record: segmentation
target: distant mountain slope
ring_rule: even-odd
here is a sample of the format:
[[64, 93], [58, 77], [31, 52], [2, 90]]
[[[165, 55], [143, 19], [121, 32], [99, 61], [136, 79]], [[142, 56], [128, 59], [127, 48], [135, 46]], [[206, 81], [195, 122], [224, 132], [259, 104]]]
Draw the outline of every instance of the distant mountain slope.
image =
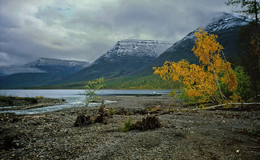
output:
[[[241, 58], [239, 54], [241, 53], [241, 49], [239, 41], [239, 37], [240, 27], [248, 24], [249, 23], [240, 17], [233, 14], [225, 13], [221, 13], [212, 19], [210, 23], [205, 26], [204, 29], [211, 34], [218, 35], [217, 41], [224, 47], [223, 51], [226, 57], [230, 61], [236, 61]], [[198, 59], [191, 50], [195, 43], [194, 32], [198, 31], [198, 28], [190, 33], [181, 40], [174, 44], [158, 57], [156, 58], [154, 62], [143, 67], [131, 75], [141, 74], [145, 75], [153, 73], [152, 67], [157, 66], [162, 66], [165, 61], [173, 61], [177, 62], [183, 59], [187, 60], [192, 63], [198, 63]]]
[[114, 47], [108, 51], [102, 56], [95, 61], [92, 65], [76, 73], [62, 81], [64, 83], [90, 80], [102, 77], [107, 78], [113, 78], [129, 74], [146, 65], [150, 63], [164, 51], [172, 45], [172, 43], [163, 41], [163, 42], [152, 40], [130, 40], [126, 40], [118, 41]]
[[[142, 81], [145, 86], [144, 81], [148, 81], [152, 78], [148, 75], [153, 75], [153, 66], [162, 66], [165, 61], [178, 61], [185, 59], [193, 63], [198, 63], [198, 60], [191, 50], [195, 42], [194, 32], [198, 31], [198, 27], [197, 29], [191, 32], [181, 40], [169, 46], [167, 50], [161, 54], [155, 54], [151, 51], [145, 52], [143, 51], [153, 47], [147, 47], [147, 45], [143, 45], [146, 47], [136, 47], [138, 40], [132, 40], [120, 41], [116, 44], [114, 48], [109, 51], [98, 59], [90, 66], [73, 75], [62, 83], [90, 80], [104, 76], [109, 82], [114, 84], [110, 86], [115, 86], [116, 83], [119, 86], [121, 86], [127, 81], [128, 84], [137, 84], [138, 81]], [[225, 13], [218, 13], [206, 26], [202, 27], [207, 31], [212, 34], [218, 35], [217, 41], [224, 47], [224, 52], [227, 59], [232, 62], [241, 59], [240, 53], [241, 53], [239, 38], [240, 27], [248, 24], [248, 22], [242, 18], [233, 14]], [[148, 42], [143, 42], [139, 45], [144, 46], [142, 45]], [[134, 49], [141, 49], [136, 52]], [[169, 43], [166, 44], [165, 47], [169, 45]], [[148, 79], [142, 78], [144, 77]]]
[[88, 66], [89, 64], [88, 62], [78, 61], [65, 60], [55, 59], [45, 58], [41, 58], [37, 60], [26, 64], [24, 65], [6, 66], [0, 66], [0, 75], [8, 75], [20, 73], [40, 73], [51, 72], [55, 70], [55, 68], [63, 67], [70, 68], [69, 72], [74, 72], [79, 70]]
[[89, 64], [88, 62], [63, 60], [55, 59], [41, 58], [37, 60], [24, 65], [18, 66], [10, 66], [0, 67], [0, 71], [2, 74], [2, 76], [0, 76], [0, 88], [21, 88], [34, 86], [38, 86], [51, 84], [76, 72], [88, 66]]
[[[35, 78], [36, 80], [30, 82], [34, 82], [26, 84], [26, 86], [30, 86], [30, 84], [37, 85], [50, 85], [54, 84], [61, 87], [66, 86], [79, 87], [83, 85], [82, 81], [92, 80], [98, 78], [103, 77], [110, 82], [111, 86], [122, 85], [128, 86], [131, 84], [137, 84], [136, 81], [141, 81], [140, 85], [145, 85], [146, 82], [150, 80], [152, 75], [154, 66], [162, 66], [165, 61], [179, 61], [184, 58], [192, 63], [198, 63], [198, 60], [191, 50], [195, 41], [194, 32], [199, 31], [196, 29], [188, 34], [188, 35], [181, 40], [173, 44], [169, 42], [165, 42], [142, 40], [126, 40], [118, 41], [114, 47], [99, 58], [89, 66], [81, 70], [80, 67], [78, 69], [72, 70], [71, 65], [69, 68], [57, 66], [53, 73], [49, 71], [54, 67], [40, 65], [42, 63], [33, 64], [29, 65], [33, 71], [39, 73], [28, 73], [17, 76], [16, 74], [10, 75], [16, 78], [4, 79], [0, 79], [0, 88], [3, 81], [7, 84], [11, 82], [11, 84], [19, 84], [19, 80], [27, 78], [27, 82]], [[204, 28], [207, 32], [218, 35], [217, 41], [223, 46], [225, 55], [228, 61], [234, 62], [241, 59], [241, 49], [239, 39], [239, 34], [241, 26], [245, 26], [249, 23], [242, 18], [233, 14], [225, 13], [220, 13], [209, 22]], [[40, 77], [46, 74], [46, 77], [52, 77], [43, 80]], [[28, 64], [25, 68], [28, 68]]]

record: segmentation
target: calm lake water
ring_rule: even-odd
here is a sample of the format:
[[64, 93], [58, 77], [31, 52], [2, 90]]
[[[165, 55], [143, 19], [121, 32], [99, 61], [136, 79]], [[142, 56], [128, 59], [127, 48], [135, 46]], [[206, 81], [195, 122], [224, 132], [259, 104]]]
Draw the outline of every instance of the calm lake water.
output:
[[[81, 107], [85, 105], [85, 91], [83, 90], [66, 90], [62, 89], [56, 90], [24, 90], [20, 89], [22, 90], [0, 90], [0, 94], [3, 95], [9, 96], [9, 95], [13, 96], [26, 97], [33, 97], [40, 96], [52, 98], [56, 98], [65, 99], [67, 103], [63, 105], [51, 106], [40, 108], [25, 110], [11, 110], [16, 106], [9, 106], [5, 108], [10, 108], [10, 110], [6, 111], [0, 111], [0, 113], [6, 112], [10, 113], [23, 114], [37, 114], [47, 112], [55, 111], [66, 108], [77, 107]], [[172, 91], [170, 90], [117, 90], [108, 89], [104, 90], [100, 90], [96, 92], [99, 96], [116, 95], [124, 95], [128, 96], [135, 95], [156, 95], [167, 94]], [[92, 103], [88, 105], [91, 106], [97, 106], [101, 104], [96, 103]], [[107, 103], [116, 103], [113, 101], [108, 101], [108, 100], [104, 102]]]

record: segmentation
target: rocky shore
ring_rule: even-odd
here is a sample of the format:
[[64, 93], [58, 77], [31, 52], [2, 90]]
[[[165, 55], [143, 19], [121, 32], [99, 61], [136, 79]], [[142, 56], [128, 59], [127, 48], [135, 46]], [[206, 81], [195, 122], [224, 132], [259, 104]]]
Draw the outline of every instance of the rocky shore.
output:
[[[76, 127], [74, 123], [79, 115], [94, 117], [99, 113], [99, 107], [88, 107], [74, 108], [48, 113], [37, 115], [28, 115], [0, 114], [0, 159], [178, 159], [250, 159], [259, 159], [260, 155], [260, 106], [254, 105], [243, 107], [243, 109], [231, 110], [199, 110], [195, 109], [196, 106], [188, 107], [190, 106], [183, 107], [172, 104], [169, 96], [164, 95], [162, 96], [105, 96], [101, 98], [105, 100], [117, 101], [117, 103], [107, 104], [105, 107], [106, 115], [101, 123], [92, 123]], [[143, 131], [139, 130], [131, 130], [123, 133], [122, 128], [130, 121], [134, 123], [148, 116], [156, 116], [160, 122], [160, 127], [155, 129]]]
[[7, 110], [9, 110], [12, 106], [12, 110], [23, 110], [35, 108], [39, 108], [47, 106], [60, 105], [65, 103], [65, 100], [63, 99], [48, 98], [40, 96], [38, 97], [26, 97], [8, 96], [0, 96], [0, 111]]

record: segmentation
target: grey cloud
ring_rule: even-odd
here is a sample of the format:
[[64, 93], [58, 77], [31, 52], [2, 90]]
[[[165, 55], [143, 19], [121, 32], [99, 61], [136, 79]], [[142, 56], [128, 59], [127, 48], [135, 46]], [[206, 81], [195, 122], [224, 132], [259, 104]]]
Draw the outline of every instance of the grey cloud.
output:
[[133, 0], [129, 1], [121, 0], [116, 0], [113, 2], [106, 1], [106, 5], [101, 3], [99, 9], [92, 8], [89, 10], [88, 6], [80, 5], [80, 3], [86, 2], [93, 3], [90, 1], [77, 1], [71, 0], [57, 1], [47, 1], [41, 0], [37, 1], [29, 0], [25, 1], [7, 0], [0, 0], [0, 56], [5, 58], [5, 62], [0, 59], [0, 65], [23, 63], [41, 57], [93, 61], [111, 48], [112, 48], [116, 41], [128, 38], [145, 38], [161, 40], [177, 41], [194, 29], [205, 24], [216, 12], [227, 11], [225, 4], [225, 0], [143, 0]]
[[221, 6], [225, 5], [223, 0], [216, 1], [212, 0], [204, 1], [206, 0], [199, 0], [193, 1], [189, 0], [185, 1], [181, 0], [169, 1], [143, 1], [141, 6], [139, 0], [132, 0], [129, 5], [122, 4], [121, 8], [118, 12], [115, 17], [115, 21], [118, 26], [126, 27], [131, 30], [136, 30], [137, 27], [142, 28], [137, 31], [143, 32], [147, 32], [152, 35], [156, 38], [160, 38], [171, 39], [176, 35], [188, 33], [192, 30], [196, 28], [205, 23], [212, 14], [215, 14], [215, 10]]

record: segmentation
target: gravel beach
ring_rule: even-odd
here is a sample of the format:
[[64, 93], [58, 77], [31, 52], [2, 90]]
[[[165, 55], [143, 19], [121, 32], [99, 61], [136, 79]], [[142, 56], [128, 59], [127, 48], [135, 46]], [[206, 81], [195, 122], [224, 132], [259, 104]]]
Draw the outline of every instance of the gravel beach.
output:
[[[233, 160], [242, 159], [258, 160], [260, 156], [260, 106], [257, 105], [244, 107], [243, 109], [231, 110], [194, 110], [195, 107], [189, 107], [173, 106], [170, 96], [165, 95], [161, 96], [108, 96], [100, 97], [104, 100], [116, 101], [118, 102], [105, 105], [108, 115], [105, 119], [105, 123], [95, 123], [78, 127], [73, 126], [78, 115], [82, 114], [93, 117], [98, 111], [99, 107], [88, 107], [74, 108], [36, 115], [28, 115], [0, 114], [0, 159], [77, 159], [81, 160], [88, 159], [156, 159], [229, 159]], [[148, 116], [147, 113], [151, 116], [155, 116], [161, 121], [161, 127], [151, 130], [144, 131], [136, 130], [132, 130], [128, 132], [122, 132], [121, 129], [126, 121], [130, 119], [133, 123]]]

